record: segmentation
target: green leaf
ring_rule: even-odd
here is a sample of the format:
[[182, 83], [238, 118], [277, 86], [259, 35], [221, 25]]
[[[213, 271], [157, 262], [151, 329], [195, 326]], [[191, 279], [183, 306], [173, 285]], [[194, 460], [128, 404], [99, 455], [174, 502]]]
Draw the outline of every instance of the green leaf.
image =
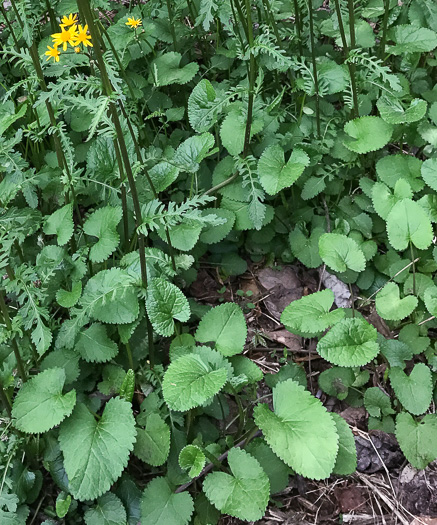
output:
[[262, 438], [257, 438], [249, 442], [245, 447], [246, 452], [247, 452], [257, 459], [269, 479], [270, 485], [270, 493], [273, 494], [280, 492], [288, 486], [289, 478], [291, 470], [272, 450]]
[[405, 361], [412, 359], [413, 355], [412, 349], [404, 342], [397, 340], [387, 339], [383, 338], [383, 339], [380, 343], [380, 347], [381, 353], [387, 360], [391, 368], [392, 367], [398, 367], [405, 368]]
[[413, 414], [418, 415], [422, 414], [427, 411], [432, 400], [433, 387], [432, 380], [432, 373], [428, 366], [423, 363], [417, 363], [408, 377], [401, 368], [395, 367], [391, 368], [389, 375], [391, 384], [396, 396], [402, 404], [404, 408]]
[[417, 296], [409, 295], [400, 300], [400, 293], [398, 285], [393, 282], [389, 282], [384, 287], [376, 296], [375, 302], [376, 310], [381, 317], [386, 320], [401, 320], [410, 315], [414, 311], [418, 304]]
[[213, 148], [215, 141], [214, 136], [210, 133], [206, 132], [199, 135], [195, 135], [190, 137], [180, 144], [175, 154], [174, 160], [178, 165], [181, 170], [191, 173], [195, 173], [199, 170], [201, 161], [213, 152], [209, 152]]
[[425, 115], [427, 110], [427, 102], [422, 99], [416, 98], [411, 101], [408, 108], [404, 109], [398, 98], [385, 94], [378, 100], [377, 105], [381, 116], [387, 123], [392, 124], [412, 123], [422, 119]]
[[172, 492], [165, 478], [161, 477], [157, 477], [149, 482], [144, 491], [141, 503], [141, 525], [155, 525], [159, 524], [172, 525], [187, 525], [190, 519], [194, 509], [194, 505], [191, 495], [187, 492], [176, 494]]
[[325, 264], [337, 272], [344, 272], [348, 270], [352, 270], [356, 272], [364, 271], [366, 263], [364, 254], [355, 240], [342, 234], [330, 233], [324, 233], [319, 240], [319, 254]]
[[200, 241], [207, 244], [215, 244], [223, 240], [230, 232], [235, 222], [235, 215], [232, 211], [222, 208], [209, 208], [202, 210], [202, 216], [213, 214], [226, 220], [224, 224], [216, 226], [212, 225], [206, 225], [200, 236]]
[[98, 323], [93, 323], [90, 327], [80, 333], [75, 349], [85, 361], [90, 362], [102, 363], [112, 360], [118, 353], [118, 347], [116, 343], [108, 337], [105, 325]]
[[395, 413], [391, 406], [390, 397], [378, 387], [371, 387], [366, 390], [364, 397], [364, 404], [366, 409], [370, 416], [380, 418], [384, 416], [390, 415]]
[[385, 146], [391, 139], [393, 127], [380, 118], [375, 116], [363, 116], [345, 123], [344, 131], [350, 136], [345, 138], [344, 144], [349, 150], [362, 154], [378, 150]]
[[195, 87], [189, 97], [188, 102], [188, 118], [193, 129], [197, 132], [204, 132], [209, 130], [217, 121], [218, 113], [222, 109], [223, 105], [220, 98], [217, 99], [216, 93], [210, 82], [206, 79], [202, 79]]
[[247, 333], [247, 328], [244, 315], [240, 307], [234, 303], [225, 303], [211, 309], [202, 317], [195, 335], [196, 341], [203, 343], [213, 341], [217, 350], [225, 356], [231, 356], [242, 352], [246, 341]]
[[423, 180], [421, 178], [421, 171], [422, 161], [418, 158], [407, 155], [399, 155], [388, 155], [380, 159], [376, 165], [376, 169], [379, 179], [391, 188], [395, 188], [396, 184], [399, 179], [401, 174], [402, 178], [408, 182], [414, 192], [420, 191], [424, 186]]
[[155, 278], [149, 283], [147, 291], [146, 306], [150, 320], [155, 331], [159, 334], [165, 336], [172, 336], [175, 326], [174, 319], [183, 322], [187, 321], [190, 316], [190, 308], [187, 299], [178, 287], [162, 278]]
[[428, 186], [437, 192], [437, 158], [432, 158], [424, 161], [421, 168], [421, 174], [423, 179]]
[[50, 352], [43, 360], [40, 365], [40, 370], [42, 371], [54, 368], [62, 368], [65, 373], [65, 384], [67, 385], [73, 383], [78, 377], [80, 372], [79, 365], [79, 356], [73, 350], [64, 348]]
[[349, 392], [348, 390], [353, 384], [355, 380], [355, 375], [350, 368], [337, 367], [333, 367], [322, 372], [319, 376], [318, 383], [319, 381], [319, 386], [323, 391], [329, 395], [337, 397], [340, 400], [344, 400], [347, 396]]
[[437, 415], [433, 414], [429, 414], [424, 416], [421, 421], [415, 421], [410, 414], [404, 412], [399, 414], [396, 419], [396, 436], [402, 451], [407, 459], [415, 468], [420, 469], [426, 468], [428, 464], [437, 459], [437, 442], [436, 438], [437, 432]]
[[423, 250], [429, 247], [432, 242], [433, 236], [433, 231], [432, 226], [427, 214], [418, 203], [410, 199], [403, 199], [394, 205], [388, 216], [386, 225], [388, 238], [391, 245], [395, 250], [403, 251], [408, 248], [410, 241], [419, 249]]
[[288, 363], [280, 367], [279, 371], [276, 373], [269, 373], [264, 376], [265, 381], [268, 386], [273, 389], [278, 383], [291, 379], [301, 385], [305, 387], [307, 386], [307, 379], [305, 370], [300, 366], [296, 363], [289, 361]]
[[333, 364], [344, 367], [349, 367], [364, 366], [376, 357], [379, 352], [379, 346], [377, 342], [377, 331], [374, 327], [361, 318], [344, 319], [334, 326], [324, 337], [320, 339], [317, 345], [317, 351], [322, 357]]
[[92, 500], [104, 494], [119, 477], [128, 463], [129, 455], [133, 448], [136, 433], [131, 404], [118, 398], [111, 398], [106, 405], [101, 417], [97, 422], [93, 415], [84, 404], [78, 404], [73, 413], [61, 426], [59, 434], [59, 442], [64, 458], [64, 466], [68, 477], [70, 493], [79, 501]]
[[282, 147], [276, 144], [266, 148], [258, 161], [258, 173], [260, 182], [266, 192], [270, 195], [275, 195], [283, 189], [291, 186], [300, 176], [304, 172], [305, 167], [309, 165], [309, 157], [305, 152], [299, 149], [295, 149], [286, 163]]
[[52, 368], [40, 373], [31, 379], [24, 383], [14, 400], [12, 411], [12, 416], [14, 419], [14, 425], [17, 429], [27, 433], [41, 433], [46, 432], [63, 421], [68, 416], [72, 413], [74, 407], [76, 402], [76, 391], [73, 390], [64, 395], [62, 393], [63, 386], [65, 381], [65, 373], [63, 369], [59, 368]]
[[384, 183], [378, 182], [375, 183], [372, 189], [372, 202], [376, 212], [382, 218], [386, 220], [394, 205], [399, 201], [405, 198], [412, 198], [413, 194], [412, 193], [411, 187], [405, 179], [400, 179], [396, 182], [393, 194], [390, 190]]
[[67, 308], [71, 308], [76, 304], [80, 297], [82, 293], [82, 281], [72, 282], [72, 290], [70, 291], [59, 289], [56, 294], [56, 300], [61, 307]]
[[436, 316], [437, 316], [437, 288], [436, 286], [432, 286], [428, 288], [427, 288], [424, 293], [424, 302], [426, 307], [431, 315]]
[[198, 63], [192, 62], [180, 68], [180, 64], [182, 57], [181, 53], [174, 52], [168, 52], [155, 59], [150, 66], [149, 82], [153, 82], [154, 86], [164, 86], [172, 84], [185, 84], [191, 80], [197, 72], [199, 68]]
[[269, 479], [257, 460], [246, 452], [238, 448], [232, 448], [228, 455], [228, 462], [232, 475], [224, 472], [213, 472], [206, 477], [203, 484], [203, 489], [207, 497], [214, 506], [223, 513], [248, 521], [254, 521], [262, 518], [265, 512], [269, 498], [270, 490]]
[[90, 315], [99, 321], [111, 324], [126, 324], [135, 321], [139, 313], [139, 305], [133, 277], [127, 272], [118, 268], [113, 268], [110, 270], [103, 270], [90, 278], [85, 287], [80, 303], [89, 311]]
[[97, 243], [92, 246], [89, 255], [91, 261], [97, 263], [105, 261], [116, 249], [119, 243], [120, 238], [117, 232], [117, 227], [122, 218], [122, 209], [119, 205], [115, 207], [107, 206], [97, 210], [92, 214], [88, 218], [85, 222], [83, 227], [85, 234], [99, 238]]
[[281, 315], [281, 322], [286, 328], [290, 332], [314, 333], [321, 332], [334, 325], [344, 317], [344, 309], [338, 309], [330, 310], [334, 302], [334, 294], [330, 288], [322, 291], [311, 294], [293, 302], [285, 308]]
[[60, 246], [64, 245], [69, 241], [72, 236], [74, 231], [73, 214], [73, 205], [70, 203], [57, 210], [47, 218], [44, 224], [43, 231], [48, 235], [57, 235], [57, 241]]
[[341, 416], [336, 413], [331, 413], [334, 420], [339, 438], [339, 448], [333, 473], [344, 476], [353, 474], [357, 467], [357, 454], [354, 436], [348, 424]]
[[298, 226], [292, 231], [289, 235], [290, 248], [294, 256], [304, 265], [309, 268], [316, 268], [321, 265], [323, 262], [319, 254], [319, 242], [320, 236], [324, 233], [324, 229], [319, 227], [313, 228], [308, 239]]
[[96, 505], [85, 511], [84, 518], [86, 525], [125, 525], [127, 518], [126, 511], [120, 499], [114, 494], [109, 492], [98, 498]]
[[396, 45], [388, 48], [389, 52], [395, 55], [400, 55], [412, 53], [420, 53], [432, 51], [437, 45], [437, 35], [434, 31], [411, 24], [407, 24], [403, 25], [398, 25], [394, 27], [392, 38]]
[[202, 355], [190, 354], [182, 356], [171, 363], [166, 371], [162, 385], [164, 398], [171, 410], [184, 411], [203, 404], [220, 391], [227, 381], [228, 377], [228, 369], [216, 359], [214, 354], [221, 355], [210, 349]]
[[318, 399], [314, 397], [300, 385], [292, 380], [287, 380], [278, 384], [273, 390], [273, 398], [274, 412], [270, 411], [267, 404], [261, 404], [255, 407], [254, 412], [255, 423], [262, 431], [267, 442], [275, 454], [300, 475], [313, 479], [323, 479], [329, 477], [333, 470], [336, 460], [338, 449], [338, 436], [335, 423], [331, 416]]
[[160, 416], [154, 412], [147, 416], [145, 429], [137, 429], [137, 438], [134, 449], [134, 454], [143, 461], [148, 464], [156, 467], [164, 464], [167, 459], [170, 449], [170, 428]]
[[71, 504], [72, 499], [70, 495], [62, 491], [58, 495], [56, 499], [56, 513], [57, 517], [62, 518], [67, 514]]
[[181, 468], [185, 470], [189, 470], [188, 474], [192, 479], [198, 476], [202, 470], [206, 462], [206, 458], [202, 450], [198, 446], [192, 445], [186, 445], [182, 450], [179, 455], [179, 464]]

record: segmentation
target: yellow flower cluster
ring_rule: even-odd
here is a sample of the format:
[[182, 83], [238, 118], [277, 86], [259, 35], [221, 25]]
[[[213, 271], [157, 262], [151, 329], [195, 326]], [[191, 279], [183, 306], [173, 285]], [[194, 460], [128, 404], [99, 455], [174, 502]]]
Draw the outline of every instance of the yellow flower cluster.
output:
[[60, 26], [62, 32], [53, 34], [51, 36], [53, 40], [53, 47], [47, 46], [48, 50], [44, 53], [47, 57], [47, 61], [53, 58], [55, 62], [59, 62], [60, 52], [58, 47], [62, 47], [63, 51], [66, 51], [69, 43], [73, 47], [75, 52], [78, 53], [81, 51], [81, 44], [85, 47], [92, 47], [91, 38], [88, 32], [88, 25], [77, 25], [77, 14], [70, 14], [69, 16], [65, 16], [62, 18]]

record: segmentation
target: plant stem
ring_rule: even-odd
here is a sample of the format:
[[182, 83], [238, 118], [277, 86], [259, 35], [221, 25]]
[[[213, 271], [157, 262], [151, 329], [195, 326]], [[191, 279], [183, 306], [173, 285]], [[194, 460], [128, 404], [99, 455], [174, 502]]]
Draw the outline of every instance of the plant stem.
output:
[[21, 378], [23, 382], [27, 382], [27, 377], [24, 366], [15, 337], [12, 333], [12, 325], [2, 290], [0, 290], [0, 308], [4, 322], [8, 331], [11, 332], [11, 343], [15, 356], [19, 373]]
[[130, 344], [128, 341], [125, 345], [128, 358], [129, 365], [130, 369], [135, 370], [134, 367], [133, 358], [131, 349]]
[[5, 392], [2, 384], [0, 384], [0, 398], [9, 417], [11, 417], [11, 405], [10, 401]]
[[250, 142], [253, 111], [255, 77], [256, 73], [256, 66], [255, 57], [252, 50], [254, 44], [253, 29], [250, 0], [245, 0], [246, 13], [247, 17], [247, 33], [250, 56], [249, 61], [249, 93], [248, 104], [247, 117], [244, 141], [243, 157], [247, 157]]
[[300, 10], [298, 2], [298, 0], [294, 0], [295, 21], [296, 29], [297, 33], [298, 45], [299, 55], [302, 56], [302, 51], [301, 30], [301, 21]]
[[354, 303], [355, 301], [352, 286], [350, 283], [348, 285], [351, 296], [352, 315], [353, 319], [355, 316], [355, 307]]
[[175, 29], [174, 24], [174, 15], [171, 3], [171, 0], [166, 0], [168, 15], [169, 19], [170, 27], [173, 43], [173, 48], [175, 52], [177, 48], [177, 41]]
[[413, 281], [413, 295], [416, 295], [416, 272], [415, 265], [414, 250], [412, 242], [410, 240], [410, 249], [412, 265]]
[[121, 156], [119, 147], [117, 142], [114, 138], [113, 142], [116, 155], [116, 158], [120, 174], [121, 184], [120, 188], [121, 190], [121, 198], [123, 214], [123, 223], [124, 241], [124, 245], [127, 252], [129, 244], [129, 236], [128, 215], [128, 211], [126, 191], [123, 164]]
[[310, 30], [311, 52], [315, 90], [316, 102], [316, 117], [317, 135], [319, 139], [321, 136], [320, 113], [319, 96], [319, 88], [317, 70], [316, 58], [315, 53], [314, 32], [313, 15], [313, 11], [312, 0], [308, 0], [309, 16]]
[[384, 0], [384, 13], [382, 31], [382, 37], [380, 41], [379, 56], [380, 59], [384, 58], [387, 35], [388, 20], [390, 7], [389, 6], [389, 0]]

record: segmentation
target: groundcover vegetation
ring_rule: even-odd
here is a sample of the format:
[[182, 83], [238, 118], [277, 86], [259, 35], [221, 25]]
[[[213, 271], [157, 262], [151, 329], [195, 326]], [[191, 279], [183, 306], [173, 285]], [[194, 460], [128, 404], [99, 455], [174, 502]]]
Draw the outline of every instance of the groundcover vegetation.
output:
[[[293, 0], [150, 0], [146, 2], [13, 0], [1, 4], [0, 121], [0, 248], [1, 456], [0, 523], [5, 524], [43, 523], [215, 525], [224, 513], [249, 522], [262, 518], [273, 495], [284, 489], [294, 474], [317, 480], [354, 473], [357, 461], [353, 433], [346, 421], [321, 403], [331, 395], [347, 406], [366, 406], [369, 428], [394, 433], [407, 460], [420, 470], [437, 458], [437, 417], [434, 412], [437, 359], [434, 341], [437, 310], [435, 223], [437, 219], [437, 92], [436, 84], [437, 6], [433, 0], [363, 0]], [[289, 332], [301, 336], [304, 345], [313, 340], [325, 366], [314, 391], [308, 390], [306, 370], [285, 353], [277, 374], [265, 374], [247, 355], [247, 316], [259, 298], [242, 295], [213, 307], [190, 298], [189, 288], [202, 265], [216, 268], [217, 288], [227, 289], [254, 262], [266, 266], [290, 264], [331, 273], [350, 288], [352, 308], [337, 307], [335, 292], [320, 285], [286, 307], [279, 320]]]

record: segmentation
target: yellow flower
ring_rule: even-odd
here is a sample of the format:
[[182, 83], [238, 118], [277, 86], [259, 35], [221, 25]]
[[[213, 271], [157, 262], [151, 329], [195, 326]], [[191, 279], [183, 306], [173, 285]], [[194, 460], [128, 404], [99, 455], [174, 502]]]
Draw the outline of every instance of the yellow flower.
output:
[[67, 43], [74, 47], [75, 43], [74, 42], [77, 36], [77, 32], [76, 25], [73, 25], [71, 28], [66, 30], [64, 27], [61, 27], [61, 33], [56, 33], [51, 35], [53, 39], [54, 46], [62, 46], [64, 51], [68, 50], [67, 49]]
[[88, 46], [93, 47], [93, 45], [91, 42], [91, 37], [87, 34], [88, 28], [88, 24], [83, 27], [79, 24], [77, 35], [75, 36], [74, 45], [77, 46], [82, 43], [86, 48]]
[[48, 49], [49, 50], [44, 53], [49, 57], [45, 60], [47, 61], [51, 59], [49, 58], [53, 58], [55, 62], [59, 62], [59, 58], [60, 54], [59, 50], [58, 50], [56, 45], [52, 48], [49, 46], [47, 46]]
[[75, 47], [74, 49], [75, 53], [80, 53], [81, 51], [80, 47]]
[[135, 29], [141, 25], [142, 25], [142, 23], [141, 19], [136, 19], [133, 17], [129, 18], [128, 17], [128, 22], [126, 22], [126, 25], [132, 28], [136, 28]]
[[66, 16], [63, 17], [61, 21], [61, 27], [68, 27], [77, 23], [77, 14], [70, 14], [68, 17]]

